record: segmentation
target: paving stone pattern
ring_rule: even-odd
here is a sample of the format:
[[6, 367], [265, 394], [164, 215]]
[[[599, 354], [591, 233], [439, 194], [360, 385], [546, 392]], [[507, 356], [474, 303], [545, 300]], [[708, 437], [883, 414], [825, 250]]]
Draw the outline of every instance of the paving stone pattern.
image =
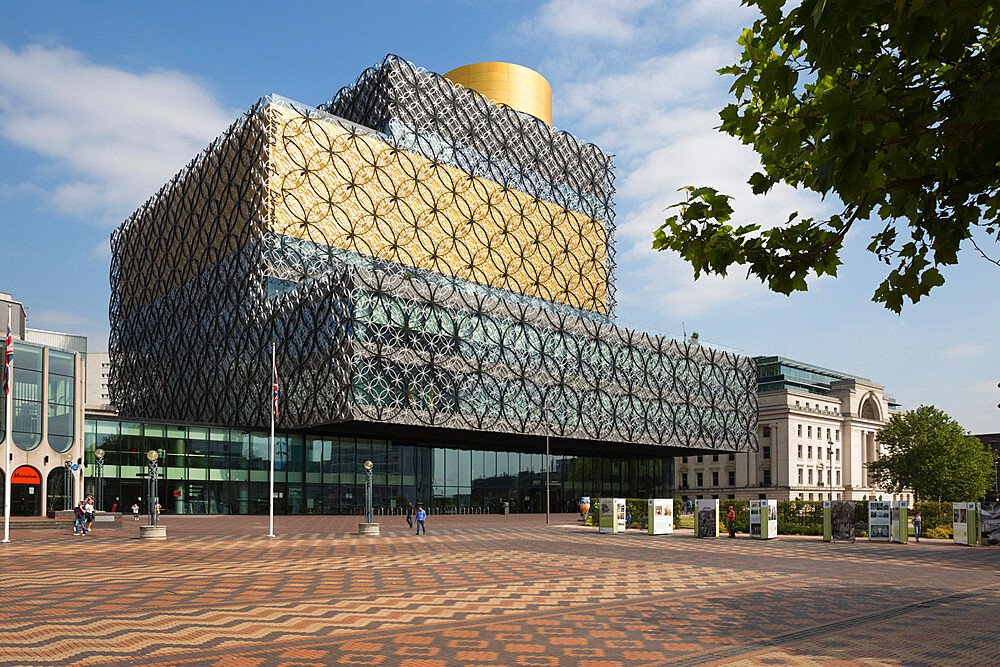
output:
[[407, 530], [404, 517], [381, 517], [382, 537], [356, 537], [357, 517], [277, 517], [275, 539], [267, 539], [267, 517], [162, 517], [170, 538], [164, 544], [139, 540], [137, 523], [80, 537], [49, 530], [20, 530], [0, 550], [0, 664], [402, 665], [407, 667], [476, 666], [609, 666], [675, 664], [809, 665], [996, 664], [1000, 633], [1000, 548], [967, 548], [933, 540], [904, 546], [879, 543], [825, 544], [819, 538], [785, 537], [766, 542], [739, 539], [697, 540], [689, 530], [655, 538], [636, 531], [612, 537], [578, 525], [573, 515], [557, 515], [549, 528], [541, 516], [429, 516], [429, 534], [417, 536]]

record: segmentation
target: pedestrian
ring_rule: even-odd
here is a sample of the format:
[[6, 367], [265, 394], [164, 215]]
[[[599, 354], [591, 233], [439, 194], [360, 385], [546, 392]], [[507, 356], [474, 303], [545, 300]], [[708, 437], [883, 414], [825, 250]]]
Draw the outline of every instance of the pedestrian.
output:
[[414, 507], [411, 501], [408, 505], [406, 517], [407, 522], [410, 528], [413, 528], [413, 521]]
[[426, 533], [426, 525], [425, 527], [426, 512], [422, 506], [423, 505], [418, 503], [418, 505], [415, 516], [417, 524], [416, 530], [416, 534], [419, 535], [422, 527], [425, 535]]
[[85, 514], [83, 501], [80, 501], [74, 508], [75, 521], [74, 526], [74, 535], [86, 535]]
[[113, 513], [117, 512], [118, 503], [118, 499], [116, 498], [112, 506], [111, 511]]
[[913, 518], [913, 521], [915, 537], [915, 541], [918, 542], [920, 541], [920, 537], [922, 530], [922, 519], [921, 512], [917, 511]]
[[729, 531], [729, 538], [736, 538], [736, 527], [735, 523], [736, 519], [736, 515], [734, 510], [731, 505], [728, 509], [726, 520], [727, 520], [727, 527]]
[[139, 516], [140, 508], [138, 504], [139, 503], [134, 503], [131, 509], [132, 509], [133, 516], [135, 521], [138, 522], [139, 520]]
[[95, 518], [95, 510], [94, 501], [92, 496], [88, 496], [84, 505], [84, 509], [86, 524], [86, 531], [91, 531]]

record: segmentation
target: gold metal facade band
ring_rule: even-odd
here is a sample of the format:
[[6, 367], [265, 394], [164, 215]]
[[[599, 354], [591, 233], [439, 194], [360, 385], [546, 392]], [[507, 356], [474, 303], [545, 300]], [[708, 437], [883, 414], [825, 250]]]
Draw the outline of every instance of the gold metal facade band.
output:
[[274, 104], [267, 107], [269, 143], [268, 178], [269, 227], [277, 233], [483, 284], [599, 312], [606, 310], [606, 230], [600, 221], [486, 179], [472, 176], [451, 166], [390, 146], [375, 138], [345, 129], [335, 123]]

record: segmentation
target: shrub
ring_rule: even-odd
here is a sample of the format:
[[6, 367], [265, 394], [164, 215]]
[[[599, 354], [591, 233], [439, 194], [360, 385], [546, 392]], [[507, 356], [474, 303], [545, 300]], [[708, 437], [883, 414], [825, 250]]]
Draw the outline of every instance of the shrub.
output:
[[922, 531], [922, 536], [931, 539], [953, 539], [953, 529], [952, 525], [945, 526], [935, 526], [934, 528], [928, 529]]
[[778, 534], [815, 535], [821, 535], [823, 530], [823, 509], [821, 501], [803, 501], [798, 499], [791, 501], [778, 501]]

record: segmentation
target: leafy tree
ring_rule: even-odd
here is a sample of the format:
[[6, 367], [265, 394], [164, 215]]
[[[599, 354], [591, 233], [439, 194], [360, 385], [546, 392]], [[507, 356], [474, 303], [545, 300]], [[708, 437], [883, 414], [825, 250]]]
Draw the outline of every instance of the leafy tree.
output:
[[914, 303], [945, 282], [939, 268], [957, 263], [961, 244], [968, 239], [988, 259], [971, 235], [976, 229], [1000, 241], [1000, 164], [1000, 10], [995, 3], [964, 0], [804, 0], [787, 8], [785, 0], [742, 0], [763, 14], [738, 40], [743, 49], [739, 62], [718, 72], [736, 77], [731, 89], [737, 101], [720, 111], [721, 131], [740, 139], [757, 151], [763, 168], [747, 180], [755, 194], [767, 193], [778, 182], [840, 199], [839, 212], [825, 219], [801, 218], [798, 214], [736, 227], [728, 224], [733, 214], [732, 199], [711, 187], [686, 187], [686, 199], [670, 207], [678, 210], [654, 234], [653, 248], [676, 251], [693, 266], [696, 279], [702, 273], [726, 274], [732, 265], [743, 265], [776, 292], [806, 291], [809, 273], [835, 275], [841, 262], [840, 255], [847, 230], [873, 217], [880, 219], [867, 249], [892, 268], [872, 299], [899, 313], [906, 298]]
[[895, 493], [907, 489], [912, 489], [920, 500], [949, 501], [971, 501], [981, 498], [993, 483], [995, 454], [977, 438], [967, 433], [957, 422], [942, 411], [932, 406], [921, 406], [915, 410], [902, 414], [894, 414], [878, 434], [878, 439], [887, 451], [880, 459], [868, 464], [869, 475], [876, 485]]

